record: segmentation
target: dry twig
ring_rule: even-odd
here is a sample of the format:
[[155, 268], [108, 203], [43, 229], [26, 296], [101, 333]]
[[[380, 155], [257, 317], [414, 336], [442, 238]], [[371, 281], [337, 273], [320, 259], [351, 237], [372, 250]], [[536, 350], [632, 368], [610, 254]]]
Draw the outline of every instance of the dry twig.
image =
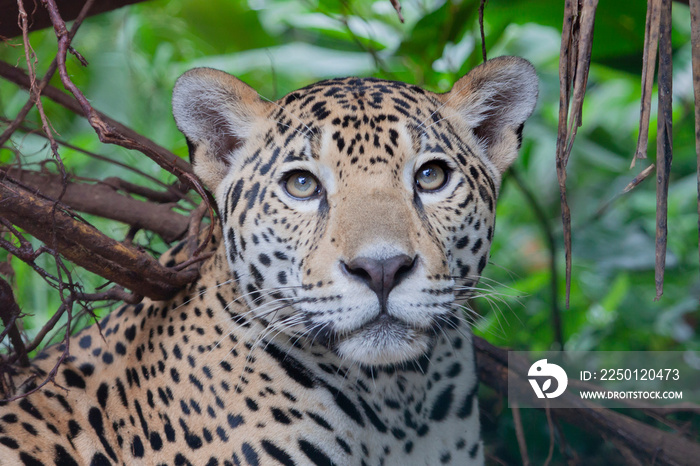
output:
[[642, 70], [642, 90], [640, 114], [639, 136], [635, 153], [632, 160], [631, 167], [634, 167], [637, 159], [643, 159], [647, 157], [648, 135], [651, 106], [651, 102], [659, 36], [660, 14], [661, 0], [648, 0]]
[[571, 215], [566, 194], [566, 169], [578, 128], [582, 120], [582, 106], [586, 88], [590, 63], [595, 14], [598, 0], [583, 0], [579, 2], [566, 0], [565, 7], [559, 67], [560, 91], [559, 120], [556, 151], [556, 165], [561, 197], [561, 212], [564, 232], [566, 267], [566, 307], [569, 308], [571, 278]]
[[[30, 92], [30, 98], [19, 112], [15, 119], [10, 123], [0, 136], [0, 146], [4, 145], [11, 136], [20, 126], [33, 106], [40, 97], [41, 93], [55, 73], [58, 66], [57, 57], [54, 58], [44, 76], [39, 83], [34, 86], [33, 92]], [[92, 7], [95, 0], [87, 0], [81, 10], [71, 28], [69, 35], [70, 40], [74, 37], [83, 21]], [[18, 4], [21, 16], [24, 10], [22, 4], [22, 0], [18, 0]], [[25, 21], [26, 12], [22, 18], [23, 32], [26, 28]], [[25, 44], [28, 43], [28, 38], [25, 38]]]
[[656, 167], [653, 163], [643, 170], [623, 189], [622, 194], [626, 194], [635, 188], [651, 174]]
[[20, 366], [26, 367], [29, 366], [29, 359], [17, 324], [17, 320], [20, 316], [20, 311], [15, 300], [11, 286], [4, 279], [0, 278], [0, 317], [6, 329], [0, 335], [0, 342], [4, 338], [5, 334], [9, 334], [10, 341], [17, 355]]
[[404, 18], [401, 11], [401, 6], [399, 0], [390, 0], [392, 5], [394, 8], [396, 12], [401, 23], [404, 23]]
[[661, 0], [659, 36], [658, 104], [657, 147], [656, 163], [657, 185], [655, 282], [656, 288], [656, 301], [662, 297], [667, 245], [667, 210], [669, 179], [672, 157], [672, 69], [671, 14], [672, 0]]
[[519, 449], [521, 456], [523, 466], [529, 466], [530, 463], [524, 431], [521, 417], [519, 404], [516, 402], [511, 402], [511, 406], [516, 434], [516, 438], [518, 442]]
[[[53, 208], [56, 204], [39, 197], [7, 179], [0, 186], [0, 215], [47, 244], [54, 242], [52, 250], [61, 253], [70, 261], [92, 272], [127, 288], [140, 295], [148, 296], [154, 299], [165, 299], [172, 296], [178, 289], [198, 277], [198, 270], [190, 269], [179, 272], [165, 268], [150, 256], [131, 247], [126, 246], [108, 237], [90, 225], [75, 220], [69, 212]], [[59, 275], [58, 280], [59, 286], [61, 282]]]
[[[30, 13], [29, 31], [42, 29], [51, 26], [51, 22], [46, 10], [40, 8], [36, 8], [37, 2], [34, 0], [22, 0], [27, 9], [34, 8]], [[123, 7], [123, 6], [141, 2], [145, 0], [99, 0], [89, 11], [88, 16], [91, 16]], [[84, 0], [58, 0], [58, 5], [66, 22], [77, 18], [84, 4]], [[0, 38], [11, 38], [22, 34], [21, 29], [16, 22], [0, 20]], [[0, 9], [7, 18], [17, 17], [17, 0], [0, 0]]]
[[[168, 204], [185, 197], [182, 190], [167, 186], [168, 192], [162, 193], [113, 178], [107, 183], [94, 184], [69, 183], [50, 124], [43, 110], [41, 96], [48, 97], [74, 112], [87, 117], [102, 141], [114, 143], [141, 151], [180, 178], [183, 183], [194, 187], [205, 200], [203, 207], [214, 218], [208, 195], [194, 177], [188, 163], [126, 127], [95, 111], [69, 78], [65, 63], [68, 53], [75, 55], [82, 64], [87, 64], [83, 57], [72, 48], [71, 41], [81, 22], [91, 9], [95, 0], [85, 2], [72, 29], [69, 33], [58, 11], [56, 0], [43, 0], [59, 41], [57, 54], [43, 79], [38, 80], [33, 69], [37, 62], [29, 41], [30, 21], [22, 0], [16, 0], [23, 38], [28, 73], [0, 61], [0, 75], [28, 90], [31, 98], [8, 125], [0, 138], [4, 144], [20, 127], [29, 110], [36, 104], [43, 128], [38, 134], [48, 139], [54, 159], [60, 171], [60, 176], [16, 170], [12, 173], [35, 187], [30, 189], [8, 176], [5, 170], [0, 175], [0, 222], [16, 240], [0, 239], [0, 246], [28, 264], [58, 291], [63, 304], [25, 349], [14, 324], [19, 312], [9, 294], [3, 293], [4, 308], [16, 310], [5, 322], [12, 341], [15, 352], [2, 360], [2, 366], [16, 362], [26, 363], [26, 353], [35, 350], [62, 317], [67, 317], [61, 357], [46, 379], [23, 396], [37, 390], [53, 379], [59, 365], [69, 354], [72, 313], [74, 303], [116, 299], [134, 303], [146, 295], [156, 299], [168, 298], [182, 286], [198, 277], [198, 267], [188, 265], [202, 260], [205, 255], [192, 259], [177, 270], [165, 268], [149, 256], [134, 248], [118, 243], [79, 219], [67, 209], [66, 203], [80, 210], [129, 223], [136, 229], [143, 228], [157, 232], [170, 241], [185, 233], [192, 220], [170, 211]], [[129, 288], [137, 294], [130, 294], [118, 285], [104, 292], [84, 293], [74, 282], [59, 253], [76, 264]], [[55, 276], [37, 265], [35, 260], [43, 253], [51, 254], [56, 262]], [[49, 80], [57, 69], [64, 86], [74, 94], [74, 98], [48, 85]], [[14, 225], [18, 226], [48, 245], [35, 250]], [[117, 189], [143, 196], [158, 203], [145, 203], [117, 193]]]
[[[95, 114], [109, 126], [113, 132], [118, 133], [123, 143], [118, 145], [139, 151], [153, 160], [167, 171], [174, 174], [180, 173], [179, 179], [189, 186], [191, 178], [184, 176], [193, 174], [191, 165], [171, 152], [131, 129], [95, 110]], [[77, 99], [48, 84], [41, 94], [65, 108], [81, 116], [85, 115]], [[31, 89], [31, 80], [23, 70], [0, 60], [0, 76], [26, 89]], [[144, 147], [144, 151], [139, 150]]]
[[485, 8], [486, 0], [480, 0], [479, 11], [478, 13], [479, 17], [478, 19], [479, 23], [481, 43], [482, 58], [485, 63], [487, 60], [487, 55], [485, 39], [484, 22], [484, 12]]
[[6, 174], [48, 199], [55, 199], [65, 189], [61, 202], [72, 209], [118, 221], [159, 234], [166, 242], [172, 242], [183, 236], [187, 231], [190, 220], [185, 216], [172, 211], [172, 205], [140, 201], [128, 196], [118, 193], [117, 189], [130, 189], [140, 195], [155, 197], [169, 194], [137, 187], [116, 178], [111, 178], [95, 184], [79, 183], [69, 180], [64, 187], [63, 180], [58, 176], [46, 172], [40, 173], [28, 170], [12, 169], [4, 171], [0, 168], [0, 182]]
[[698, 201], [698, 226], [699, 244], [700, 242], [700, 0], [691, 0], [689, 4], [691, 16], [691, 31], [692, 69], [694, 93], [695, 111], [695, 136], [697, 160], [697, 179]]

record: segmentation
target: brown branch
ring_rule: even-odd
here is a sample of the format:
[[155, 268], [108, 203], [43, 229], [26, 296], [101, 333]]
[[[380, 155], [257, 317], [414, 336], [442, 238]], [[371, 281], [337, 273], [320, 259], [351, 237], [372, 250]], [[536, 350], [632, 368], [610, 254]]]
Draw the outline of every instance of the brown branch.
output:
[[[692, 465], [700, 456], [700, 445], [674, 433], [663, 431], [615, 411], [603, 408], [565, 392], [558, 400], [566, 403], [572, 408], [551, 410], [552, 415], [589, 432], [621, 442], [641, 460], [643, 464], [668, 465]], [[479, 379], [505, 397], [508, 393], [508, 371], [518, 374], [513, 378], [517, 383], [510, 387], [523, 395], [523, 399], [534, 398], [534, 393], [527, 379], [527, 375], [530, 364], [523, 362], [508, 365], [508, 351], [494, 346], [481, 338], [474, 337]]]
[[144, 297], [129, 293], [119, 286], [114, 286], [108, 290], [100, 293], [81, 293], [77, 294], [77, 298], [82, 302], [105, 301], [122, 301], [131, 304], [138, 304]]
[[[144, 147], [144, 153], [172, 174], [181, 173], [179, 177], [188, 187], [192, 184], [190, 179], [181, 174], [193, 174], [191, 165], [181, 158], [131, 129], [95, 110], [95, 113], [114, 131], [120, 134], [125, 141], [133, 141], [134, 147], [118, 144], [124, 147], [139, 150]], [[75, 98], [48, 84], [41, 94], [67, 109], [81, 116], [85, 115], [80, 105]], [[31, 80], [24, 70], [13, 66], [0, 60], [0, 76], [26, 89], [31, 89]]]
[[32, 351], [38, 348], [41, 344], [47, 335], [56, 325], [65, 312], [67, 308], [66, 306], [61, 306], [44, 325], [31, 342], [28, 344], [27, 349], [28, 351]]
[[580, 221], [574, 228], [574, 230], [579, 231], [591, 225], [601, 217], [611, 206], [625, 195], [634, 189], [646, 179], [654, 172], [655, 165], [651, 164], [644, 169], [633, 178], [625, 187], [622, 191], [616, 194], [610, 199], [601, 204], [592, 215]]
[[114, 177], [109, 177], [100, 182], [104, 184], [124, 192], [141, 196], [151, 201], [159, 204], [176, 203], [181, 200], [191, 201], [185, 197], [173, 187], [166, 185], [167, 191], [157, 191], [143, 186], [128, 182], [120, 178]]
[[[41, 93], [55, 73], [58, 66], [57, 58], [54, 58], [44, 76], [38, 84], [34, 88], [33, 92], [30, 93], [30, 97], [13, 121], [8, 126], [0, 136], [0, 146], [4, 145], [11, 136], [20, 126], [29, 112], [34, 106]], [[80, 11], [69, 33], [69, 37], [72, 39], [95, 2], [95, 0], [87, 0]], [[21, 14], [21, 7], [17, 14]], [[21, 3], [16, 4], [21, 6]], [[6, 11], [1, 9], [0, 11]], [[29, 29], [28, 25], [26, 28]]]
[[486, 0], [480, 0], [480, 3], [478, 13], [478, 18], [480, 34], [481, 42], [482, 59], [485, 63], [487, 60], [487, 53], [485, 40], [484, 21], [484, 12], [485, 8]]
[[[59, 145], [68, 148], [92, 158], [116, 165], [141, 176], [153, 183], [163, 187], [167, 190], [167, 193], [160, 192], [152, 190], [120, 180], [118, 184], [119, 189], [135, 194], [142, 195], [156, 202], [162, 203], [183, 200], [191, 204], [196, 205], [194, 201], [185, 195], [189, 188], [178, 182], [174, 185], [169, 185], [133, 166], [101, 155], [74, 145], [59, 138], [54, 138]], [[34, 134], [44, 138], [48, 139], [47, 135], [40, 130], [30, 128], [22, 123], [18, 129], [26, 133]], [[9, 123], [12, 121], [0, 116], [0, 122]], [[118, 178], [107, 178], [105, 182], [109, 180]]]
[[698, 208], [698, 236], [700, 244], [700, 0], [692, 0], [689, 5], [690, 7], [691, 20], [692, 68], [695, 108], [695, 135], [697, 162], [697, 184], [698, 198], [697, 202]]
[[52, 130], [47, 117], [44, 111], [42, 102], [40, 98], [40, 93], [37, 86], [35, 70], [33, 64], [36, 64], [36, 57], [29, 41], [28, 32], [28, 17], [23, 5], [22, 0], [17, 0], [19, 15], [19, 21], [22, 31], [25, 59], [27, 66], [30, 83], [29, 92], [32, 100], [33, 99], [38, 111], [44, 133], [47, 135], [52, 153], [58, 165], [60, 172], [65, 180], [67, 176], [61, 157], [58, 152], [58, 146], [53, 137]]
[[169, 298], [180, 288], [198, 277], [198, 270], [192, 267], [179, 273], [162, 266], [150, 256], [131, 247], [126, 246], [106, 236], [90, 225], [75, 220], [70, 214], [59, 208], [54, 209], [55, 203], [43, 199], [9, 180], [0, 183], [0, 215], [52, 247], [72, 262], [92, 272], [127, 288], [138, 294], [160, 300]]
[[60, 14], [55, 0], [41, 0], [49, 12], [58, 42], [58, 52], [57, 57], [59, 75], [65, 88], [71, 92], [81, 108], [81, 112], [86, 118], [97, 134], [101, 142], [118, 145], [130, 149], [136, 150], [146, 155], [181, 180], [195, 188], [206, 201], [207, 196], [197, 179], [191, 175], [191, 171], [186, 171], [170, 157], [164, 157], [162, 153], [153, 149], [153, 143], [147, 144], [142, 141], [129, 137], [113, 125], [92, 107], [80, 89], [70, 79], [65, 62], [70, 46], [70, 38], [66, 29], [65, 23]]
[[198, 247], [198, 239], [200, 231], [200, 226], [204, 216], [208, 211], [206, 203], [202, 203], [191, 213], [190, 220], [190, 224], [188, 227], [188, 242], [187, 246], [189, 254], [193, 258], [199, 254], [200, 250]]
[[[59, 318], [55, 318], [56, 314], [60, 317], [63, 313], [67, 313], [67, 322], [63, 342], [64, 348], [59, 358], [42, 382], [25, 392], [15, 396], [0, 400], [1, 402], [8, 403], [28, 396], [38, 391], [50, 382], [66, 390], [65, 387], [61, 387], [54, 379], [57, 374], [60, 367], [69, 355], [70, 345], [70, 328], [71, 328], [73, 296], [71, 295], [61, 306], [54, 316], [55, 320], [52, 327]], [[27, 384], [37, 376], [33, 375], [23, 383]], [[47, 323], [42, 331], [48, 327]]]
[[571, 280], [571, 216], [566, 194], [566, 169], [578, 128], [582, 121], [582, 107], [585, 94], [590, 63], [595, 14], [599, 0], [584, 0], [577, 2], [566, 0], [560, 54], [559, 74], [560, 78], [560, 94], [559, 117], [556, 151], [556, 166], [561, 198], [561, 211], [564, 235], [566, 266], [566, 307], [569, 308]]
[[567, 309], [570, 295], [571, 271], [571, 217], [566, 194], [566, 181], [567, 177], [566, 164], [564, 157], [564, 151], [567, 135], [566, 129], [569, 110], [570, 93], [573, 73], [571, 65], [571, 58], [573, 54], [571, 48], [575, 45], [574, 32], [576, 13], [573, 0], [565, 0], [564, 19], [560, 52], [559, 70], [560, 92], [558, 129], [556, 147], [556, 169], [560, 191], [561, 212], [565, 247], [565, 262], [566, 295]]
[[520, 413], [520, 408], [517, 402], [513, 402], [511, 403], [513, 418], [514, 425], [515, 427], [516, 437], [518, 444], [523, 466], [530, 466], [530, 461], [528, 453], [524, 430]]
[[[189, 219], [185, 216], [172, 211], [169, 205], [141, 201], [118, 193], [115, 188], [121, 188], [121, 179], [111, 178], [102, 183], [92, 184], [78, 183], [69, 181], [65, 187], [65, 192], [61, 200], [63, 204], [75, 210], [122, 222], [143, 229], [152, 231], [160, 235], [167, 242], [172, 242], [183, 236], [188, 229]], [[55, 199], [64, 188], [62, 179], [59, 175], [16, 169], [10, 169], [5, 172], [11, 177], [22, 182], [25, 186], [33, 188], [36, 192], [48, 199]], [[2, 180], [4, 171], [0, 169], [0, 180]], [[156, 194], [170, 194], [154, 192]]]
[[0, 248], [4, 249], [12, 255], [15, 256], [27, 264], [45, 280], [52, 286], [55, 286], [59, 279], [37, 265], [35, 261], [40, 255], [50, 251], [43, 245], [35, 251], [30, 242], [9, 222], [4, 218], [0, 216], [0, 224], [6, 227], [9, 232], [16, 238], [20, 245], [18, 246], [0, 237]]
[[652, 164], [643, 170], [623, 189], [622, 194], [626, 194], [635, 188], [651, 174], [655, 170], [655, 166], [656, 165]]
[[404, 23], [404, 18], [401, 11], [401, 6], [399, 0], [390, 0], [390, 1], [396, 12], [401, 23]]
[[[48, 13], [44, 10], [40, 8], [34, 9], [34, 0], [24, 0], [23, 2], [27, 10], [35, 10], [30, 15], [29, 31], [42, 29], [52, 25]], [[143, 0], [100, 0], [90, 10], [88, 16], [92, 16], [123, 7], [123, 6], [142, 2]], [[79, 13], [84, 6], [86, 0], [59, 0], [58, 4], [63, 15], [66, 20], [72, 20], [78, 17]], [[22, 33], [21, 29], [14, 21], [0, 21], [0, 36], [7, 38], [15, 37]], [[8, 18], [17, 17], [17, 5], [16, 0], [0, 0], [0, 9], [3, 13], [3, 18]]]
[[659, 27], [661, 16], [660, 12], [661, 0], [649, 0], [647, 4], [646, 28], [645, 33], [641, 84], [642, 89], [640, 115], [639, 132], [638, 140], [636, 150], [632, 160], [631, 166], [633, 168], [637, 159], [643, 159], [647, 157], [648, 135], [654, 75], [659, 37]]
[[[7, 331], [14, 350], [17, 355], [20, 366], [26, 367], [29, 366], [29, 360], [26, 349], [17, 325], [16, 320], [20, 314], [20, 310], [16, 302], [10, 285], [4, 279], [0, 278], [0, 317]], [[0, 336], [0, 341], [3, 339]]]
[[[126, 132], [121, 130], [128, 129], [122, 125], [111, 125], [112, 120], [106, 118], [92, 107], [82, 93], [70, 79], [66, 68], [65, 61], [70, 45], [70, 38], [65, 28], [65, 24], [58, 11], [55, 0], [41, 0], [49, 11], [58, 41], [58, 52], [57, 57], [59, 74], [64, 85], [73, 95], [80, 109], [79, 113], [83, 114], [96, 132], [101, 142], [116, 144], [129, 149], [137, 150], [146, 155], [168, 171], [176, 176], [184, 183], [194, 188], [207, 204], [212, 218], [214, 206], [211, 196], [203, 187], [197, 178], [193, 175], [191, 166], [168, 151], [160, 150], [161, 148], [148, 139], [141, 136], [132, 131]], [[48, 128], [43, 129], [49, 136], [57, 160], [65, 177], [60, 158], [54, 147], [55, 141], [51, 138]], [[210, 235], [200, 248], [205, 247], [209, 240]], [[31, 89], [34, 82], [30, 79], [29, 84]], [[41, 101], [37, 99], [38, 107]]]
[[661, 0], [659, 39], [658, 102], [657, 149], [656, 161], [657, 187], [656, 238], [655, 270], [656, 300], [662, 297], [667, 245], [667, 207], [670, 169], [672, 160], [672, 60], [671, 11], [672, 5], [671, 0]]

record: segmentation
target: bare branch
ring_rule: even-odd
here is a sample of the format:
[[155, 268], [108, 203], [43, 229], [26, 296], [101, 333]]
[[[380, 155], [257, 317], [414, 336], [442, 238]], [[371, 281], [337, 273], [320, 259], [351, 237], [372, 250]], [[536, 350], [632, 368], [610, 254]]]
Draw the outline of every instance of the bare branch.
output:
[[[73, 296], [71, 294], [66, 302], [63, 303], [61, 307], [54, 316], [58, 315], [59, 317], [64, 313], [68, 315], [68, 320], [63, 342], [64, 348], [60, 356], [52, 369], [46, 376], [43, 381], [29, 390], [20, 394], [0, 401], [5, 402], [11, 402], [28, 396], [38, 391], [51, 381], [59, 387], [61, 387], [54, 381], [60, 367], [69, 355], [70, 345], [70, 332], [72, 316], [72, 300]], [[33, 375], [23, 383], [32, 383], [35, 376]], [[57, 317], [52, 326], [58, 321]], [[47, 328], [49, 324], [47, 324], [42, 331]]]
[[[81, 153], [89, 157], [122, 167], [145, 178], [151, 182], [160, 186], [166, 189], [167, 193], [159, 192], [137, 185], [132, 184], [117, 178], [110, 178], [104, 179], [105, 183], [111, 184], [110, 180], [119, 180], [115, 185], [117, 188], [129, 193], [141, 195], [149, 199], [160, 203], [175, 202], [183, 200], [195, 206], [195, 202], [186, 195], [189, 188], [178, 182], [174, 185], [169, 185], [133, 166], [101, 155], [94, 152], [83, 149], [59, 138], [54, 138], [59, 145]], [[48, 139], [47, 135], [40, 130], [30, 128], [22, 123], [17, 129], [24, 132], [40, 136]], [[11, 123], [12, 121], [0, 116], [0, 122]]]
[[[125, 143], [121, 146], [137, 150], [144, 149], [143, 153], [151, 158], [168, 171], [174, 174], [181, 173], [179, 177], [188, 187], [192, 184], [191, 179], [183, 175], [193, 173], [191, 165], [187, 162], [166, 149], [156, 144], [149, 139], [137, 133], [133, 130], [95, 110], [96, 115], [100, 117], [113, 131], [120, 134]], [[52, 86], [47, 85], [42, 94], [60, 105], [81, 116], [85, 115], [79, 103], [71, 96]], [[0, 61], [0, 76], [26, 89], [31, 89], [31, 81], [26, 72], [5, 62]], [[127, 146], [128, 142], [133, 142], [133, 146]]]
[[556, 152], [556, 163], [561, 199], [561, 211], [564, 234], [566, 266], [566, 307], [569, 307], [571, 281], [571, 215], [566, 194], [566, 169], [578, 128], [582, 120], [582, 106], [587, 83], [593, 37], [594, 23], [598, 0], [583, 0], [579, 2], [566, 0], [565, 7], [559, 67], [560, 89], [559, 119]]
[[[20, 315], [20, 310], [16, 302], [10, 285], [4, 279], [0, 278], [0, 318], [5, 326], [5, 330], [8, 334], [13, 347], [18, 357], [19, 364], [24, 367], [29, 366], [29, 359], [19, 330], [16, 324], [16, 320]], [[5, 331], [0, 337], [0, 342], [4, 337]]]
[[478, 19], [480, 32], [481, 44], [482, 58], [485, 63], [487, 60], [487, 53], [485, 40], [484, 21], [484, 12], [485, 8], [486, 0], [480, 0], [478, 15]]
[[399, 0], [390, 0], [392, 5], [394, 8], [396, 12], [401, 23], [404, 23], [404, 18], [401, 11], [401, 6]]
[[700, 243], [700, 0], [693, 0], [690, 2], [691, 24], [692, 75], [695, 77], [693, 82], [694, 90], [695, 112], [695, 135], [697, 163], [698, 219], [698, 234]]
[[[27, 102], [19, 112], [15, 119], [7, 127], [0, 136], [0, 146], [6, 143], [14, 132], [18, 129], [31, 109], [35, 104], [41, 93], [53, 76], [58, 66], [57, 58], [54, 58], [44, 76], [39, 83], [35, 86], [34, 91]], [[87, 0], [83, 6], [69, 32], [69, 38], [73, 38], [93, 4], [95, 0]], [[1, 8], [0, 11], [6, 11]], [[30, 28], [27, 24], [26, 28]]]
[[[52, 25], [48, 13], [44, 10], [40, 8], [34, 9], [34, 0], [23, 0], [26, 9], [31, 11], [30, 16], [30, 31], [42, 29]], [[123, 7], [123, 6], [142, 2], [143, 0], [99, 0], [89, 11], [88, 16], [91, 16]], [[67, 21], [77, 18], [86, 1], [84, 0], [59, 0], [58, 3], [64, 17]], [[22, 32], [20, 27], [14, 21], [0, 21], [0, 37], [10, 38], [20, 35]], [[16, 0], [0, 0], [0, 9], [3, 13], [4, 18], [17, 17], [17, 5]]]
[[35, 251], [30, 242], [6, 219], [0, 216], [0, 224], [6, 227], [9, 232], [16, 238], [20, 245], [16, 246], [12, 243], [0, 237], [0, 247], [4, 249], [21, 260], [26, 263], [45, 280], [54, 287], [59, 279], [47, 272], [36, 264], [35, 261], [40, 255], [50, 251], [44, 245]]
[[520, 408], [517, 402], [511, 402], [512, 411], [514, 424], [516, 433], [516, 437], [518, 444], [523, 466], [530, 466], [530, 461], [528, 453], [524, 430], [520, 413]]
[[646, 168], [639, 173], [623, 190], [622, 194], [626, 194], [632, 190], [648, 177], [655, 169], [655, 165], [651, 164]]
[[672, 157], [672, 61], [671, 12], [672, 4], [671, 0], [661, 0], [661, 14], [659, 34], [658, 106], [657, 145], [656, 167], [657, 179], [656, 245], [655, 275], [656, 295], [655, 301], [662, 297], [667, 245], [667, 210], [669, 179]]
[[652, 93], [659, 37], [659, 28], [661, 16], [660, 11], [661, 4], [660, 0], [649, 0], [647, 4], [647, 11], [643, 58], [642, 73], [642, 89], [639, 132], [638, 140], [635, 154], [632, 160], [631, 167], [634, 167], [637, 159], [643, 159], [647, 157], [648, 135]]
[[[66, 186], [61, 202], [71, 208], [81, 212], [92, 214], [122, 222], [135, 227], [152, 231], [160, 235], [166, 242], [172, 242], [183, 236], [187, 230], [190, 220], [185, 216], [172, 211], [169, 205], [140, 201], [118, 193], [115, 189], [134, 186], [116, 178], [110, 178], [104, 182], [93, 184], [77, 183], [69, 181]], [[63, 181], [60, 176], [47, 173], [39, 173], [26, 170], [10, 169], [5, 172], [13, 178], [34, 189], [47, 199], [56, 198], [63, 189]], [[161, 193], [143, 188], [138, 194], [171, 195], [168, 193]], [[0, 180], [3, 172], [4, 171], [0, 170]]]
[[109, 177], [100, 182], [102, 183], [124, 192], [137, 195], [142, 196], [150, 201], [160, 204], [172, 203], [176, 203], [181, 200], [191, 201], [173, 187], [166, 185], [167, 191], [158, 191], [139, 185], [128, 182], [120, 178], [114, 177]]
[[191, 268], [178, 272], [164, 267], [150, 256], [131, 247], [126, 246], [106, 236], [93, 227], [77, 220], [61, 209], [54, 209], [55, 203], [42, 199], [9, 180], [0, 183], [0, 215], [42, 241], [49, 244], [73, 263], [129, 289], [138, 294], [157, 299], [168, 299], [181, 287], [195, 279], [198, 275], [197, 268]]

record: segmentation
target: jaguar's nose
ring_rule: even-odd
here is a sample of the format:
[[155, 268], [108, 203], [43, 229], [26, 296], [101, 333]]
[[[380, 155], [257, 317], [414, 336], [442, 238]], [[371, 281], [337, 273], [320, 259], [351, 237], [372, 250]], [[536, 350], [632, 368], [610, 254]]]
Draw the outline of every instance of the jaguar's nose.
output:
[[383, 259], [376, 259], [365, 257], [355, 258], [347, 263], [341, 262], [342, 269], [350, 276], [363, 282], [373, 291], [377, 294], [383, 311], [386, 306], [387, 298], [391, 290], [413, 271], [417, 262], [417, 256], [412, 258], [406, 254], [402, 254]]

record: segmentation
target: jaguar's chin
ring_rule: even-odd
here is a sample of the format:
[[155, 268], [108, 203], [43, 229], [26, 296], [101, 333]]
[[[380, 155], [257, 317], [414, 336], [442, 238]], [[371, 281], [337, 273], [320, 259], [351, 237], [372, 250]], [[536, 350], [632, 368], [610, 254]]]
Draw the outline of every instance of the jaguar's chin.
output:
[[429, 331], [409, 327], [406, 323], [388, 315], [383, 314], [349, 335], [338, 338], [335, 345], [335, 351], [342, 358], [364, 365], [381, 366], [398, 364], [418, 359], [429, 351], [434, 339]]

